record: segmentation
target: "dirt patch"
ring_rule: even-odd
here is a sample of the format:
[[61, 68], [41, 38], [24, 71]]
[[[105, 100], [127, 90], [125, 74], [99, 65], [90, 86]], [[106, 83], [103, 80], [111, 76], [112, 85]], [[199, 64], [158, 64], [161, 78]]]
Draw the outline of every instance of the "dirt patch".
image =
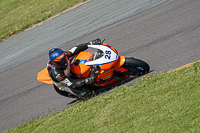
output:
[[178, 68], [173, 69], [169, 72], [173, 71], [177, 71], [184, 68], [192, 66], [194, 63], [199, 62], [200, 62], [200, 59], [199, 61], [193, 62], [185, 65]]

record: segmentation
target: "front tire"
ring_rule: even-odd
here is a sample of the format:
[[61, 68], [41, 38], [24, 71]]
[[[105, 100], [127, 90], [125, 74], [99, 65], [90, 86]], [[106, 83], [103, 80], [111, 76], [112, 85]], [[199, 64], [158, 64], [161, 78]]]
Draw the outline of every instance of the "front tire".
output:
[[134, 58], [130, 58], [126, 57], [125, 60], [125, 62], [123, 66], [121, 67], [127, 68], [131, 75], [133, 75], [140, 76], [145, 74], [149, 72], [150, 68], [150, 67], [146, 62], [139, 59]]

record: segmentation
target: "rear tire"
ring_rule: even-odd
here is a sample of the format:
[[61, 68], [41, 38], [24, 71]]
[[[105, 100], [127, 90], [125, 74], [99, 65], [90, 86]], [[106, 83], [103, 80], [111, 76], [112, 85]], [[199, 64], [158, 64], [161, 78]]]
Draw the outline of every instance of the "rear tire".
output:
[[149, 72], [150, 68], [150, 67], [146, 62], [139, 59], [134, 58], [130, 58], [126, 57], [125, 60], [125, 62], [123, 66], [121, 66], [129, 70], [130, 74], [133, 75], [140, 76], [145, 74]]
[[61, 95], [66, 97], [73, 98], [78, 98], [76, 96], [72, 94], [65, 91], [59, 90], [57, 86], [53, 84], [53, 86], [56, 92]]

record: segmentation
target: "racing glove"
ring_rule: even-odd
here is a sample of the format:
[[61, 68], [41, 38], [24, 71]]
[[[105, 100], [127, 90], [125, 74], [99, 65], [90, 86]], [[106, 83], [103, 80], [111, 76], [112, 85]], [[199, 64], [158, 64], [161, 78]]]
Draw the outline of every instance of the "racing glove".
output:
[[90, 45], [101, 45], [101, 40], [98, 38], [89, 42]]

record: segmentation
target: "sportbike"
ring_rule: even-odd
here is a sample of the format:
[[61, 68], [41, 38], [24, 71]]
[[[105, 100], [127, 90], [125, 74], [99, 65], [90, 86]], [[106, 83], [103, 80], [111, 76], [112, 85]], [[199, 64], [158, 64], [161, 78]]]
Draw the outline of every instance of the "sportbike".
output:
[[[96, 78], [95, 83], [90, 83], [89, 88], [95, 90], [93, 91], [97, 91], [103, 89], [103, 88], [115, 85], [121, 82], [136, 76], [137, 77], [145, 74], [149, 72], [150, 68], [148, 64], [145, 61], [131, 57], [119, 56], [117, 51], [113, 46], [106, 44], [102, 42], [102, 45], [88, 45], [88, 49], [85, 51], [80, 52], [79, 54], [74, 57], [69, 59], [70, 60], [71, 72], [73, 76], [73, 78], [77, 78], [79, 79], [86, 78], [88, 77], [90, 73], [90, 68], [95, 67], [97, 71], [95, 73]], [[38, 81], [40, 81], [49, 84], [53, 84], [53, 83], [50, 78], [46, 67], [43, 70], [38, 73], [38, 78], [37, 76]], [[57, 90], [56, 86], [54, 84], [54, 88]]]

